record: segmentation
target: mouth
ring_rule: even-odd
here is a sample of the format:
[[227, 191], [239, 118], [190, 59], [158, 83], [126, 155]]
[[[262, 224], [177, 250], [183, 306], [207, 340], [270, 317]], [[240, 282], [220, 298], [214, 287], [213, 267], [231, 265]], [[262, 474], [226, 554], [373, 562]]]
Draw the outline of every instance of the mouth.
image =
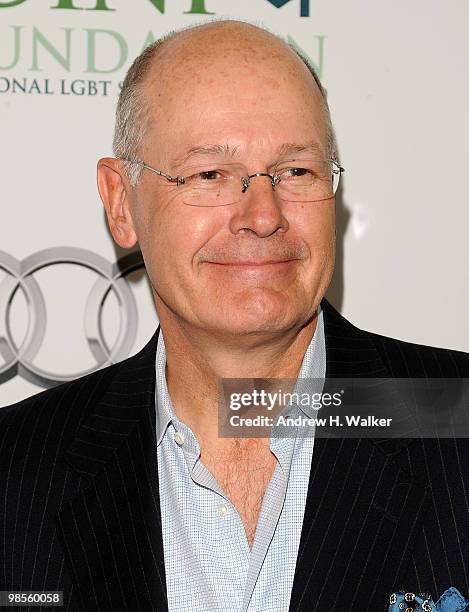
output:
[[267, 260], [251, 260], [214, 262], [210, 261], [204, 262], [214, 271], [218, 271], [222, 273], [227, 273], [232, 275], [255, 278], [260, 277], [270, 276], [274, 277], [280, 275], [289, 273], [300, 261], [299, 259], [278, 260], [272, 259]]
[[247, 267], [257, 267], [279, 265], [286, 264], [299, 261], [298, 259], [292, 259], [280, 260], [271, 259], [267, 260], [245, 260], [223, 261], [218, 262], [216, 261], [209, 261], [205, 262], [214, 265], [224, 266]]

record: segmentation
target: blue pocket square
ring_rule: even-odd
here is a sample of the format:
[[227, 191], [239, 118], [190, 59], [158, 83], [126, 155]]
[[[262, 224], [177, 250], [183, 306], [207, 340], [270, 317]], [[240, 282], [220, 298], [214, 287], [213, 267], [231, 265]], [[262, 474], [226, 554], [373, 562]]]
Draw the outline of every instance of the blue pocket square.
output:
[[465, 600], [459, 591], [455, 587], [451, 587], [443, 593], [436, 603], [436, 608], [437, 612], [469, 612], [469, 600]]
[[416, 594], [411, 592], [398, 592], [391, 595], [389, 601], [389, 612], [411, 612], [415, 610], [426, 612], [469, 612], [469, 600], [465, 600], [459, 591], [455, 587], [451, 587], [440, 596], [435, 604], [430, 595], [420, 593]]

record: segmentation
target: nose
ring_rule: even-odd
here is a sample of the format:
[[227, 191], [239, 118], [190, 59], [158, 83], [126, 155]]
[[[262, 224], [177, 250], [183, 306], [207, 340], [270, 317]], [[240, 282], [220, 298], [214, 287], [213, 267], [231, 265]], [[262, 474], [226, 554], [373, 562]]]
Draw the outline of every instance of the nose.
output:
[[242, 186], [243, 197], [233, 208], [233, 215], [230, 220], [230, 229], [234, 234], [251, 232], [260, 237], [267, 237], [277, 232], [287, 232], [289, 225], [283, 213], [282, 202], [273, 188], [271, 175], [264, 173], [256, 173], [245, 180]]

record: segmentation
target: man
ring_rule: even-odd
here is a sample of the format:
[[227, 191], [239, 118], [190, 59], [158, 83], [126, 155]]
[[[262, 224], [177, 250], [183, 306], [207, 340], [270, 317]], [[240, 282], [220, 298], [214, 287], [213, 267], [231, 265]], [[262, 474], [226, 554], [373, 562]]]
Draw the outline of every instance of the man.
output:
[[218, 436], [218, 381], [223, 378], [463, 377], [469, 374], [469, 357], [461, 353], [412, 345], [361, 331], [343, 319], [323, 298], [332, 276], [335, 246], [334, 190], [340, 170], [325, 95], [316, 77], [296, 53], [272, 34], [248, 24], [227, 21], [186, 29], [145, 50], [128, 72], [119, 101], [114, 145], [116, 157], [99, 160], [98, 183], [113, 238], [123, 248], [141, 246], [161, 326], [137, 356], [2, 410], [1, 440], [3, 569], [0, 574], [1, 589], [63, 591], [66, 610], [177, 610], [185, 611], [384, 610], [393, 589], [428, 590], [436, 595], [452, 585], [468, 596], [469, 514], [466, 500], [468, 447], [464, 440], [419, 440], [224, 438]]

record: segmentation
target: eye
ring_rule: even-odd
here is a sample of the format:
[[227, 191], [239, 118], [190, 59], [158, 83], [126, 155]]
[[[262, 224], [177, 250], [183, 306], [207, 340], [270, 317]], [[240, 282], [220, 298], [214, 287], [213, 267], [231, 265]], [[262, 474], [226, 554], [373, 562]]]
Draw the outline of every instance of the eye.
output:
[[311, 172], [310, 170], [306, 168], [296, 167], [292, 167], [290, 168], [285, 168], [285, 169], [281, 171], [281, 176], [287, 178], [293, 178], [298, 177], [311, 176]]
[[196, 180], [205, 181], [210, 181], [215, 180], [221, 178], [220, 172], [217, 170], [208, 170], [206, 171], [202, 171], [193, 176], [195, 176]]
[[297, 184], [310, 184], [314, 180], [316, 176], [314, 172], [310, 168], [302, 167], [285, 167], [278, 170], [276, 174], [277, 174], [279, 178], [279, 182], [283, 181], [292, 183]]
[[231, 167], [224, 168], [223, 166], [207, 167], [199, 166], [186, 169], [185, 182], [187, 186], [191, 185], [198, 188], [212, 188], [219, 189], [224, 184], [233, 179], [233, 172], [237, 172]]

